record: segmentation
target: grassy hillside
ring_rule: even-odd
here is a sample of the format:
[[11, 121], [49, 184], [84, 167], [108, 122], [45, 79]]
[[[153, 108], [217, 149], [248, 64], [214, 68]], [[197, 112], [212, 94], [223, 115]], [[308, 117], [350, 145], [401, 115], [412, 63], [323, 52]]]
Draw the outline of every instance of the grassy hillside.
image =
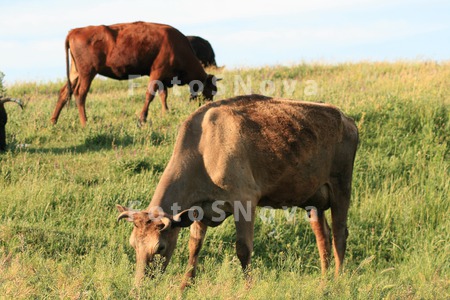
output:
[[[337, 105], [356, 120], [360, 131], [360, 144], [355, 164], [352, 201], [349, 218], [349, 236], [344, 275], [334, 281], [331, 270], [327, 280], [321, 281], [319, 257], [313, 234], [300, 209], [291, 222], [286, 222], [282, 211], [277, 211], [275, 219], [264, 222], [258, 218], [256, 224], [253, 269], [254, 287], [247, 291], [234, 250], [234, 224], [229, 220], [219, 227], [209, 230], [202, 252], [197, 281], [183, 296], [187, 299], [346, 299], [353, 298], [430, 299], [450, 297], [450, 207], [449, 203], [450, 129], [450, 64], [425, 62], [343, 64], [333, 66], [305, 65], [222, 71], [219, 99], [252, 92], [310, 101], [324, 101]], [[199, 104], [188, 100], [187, 87], [177, 87], [169, 91], [169, 113], [161, 117], [159, 97], [152, 103], [149, 115], [152, 120], [140, 129], [136, 125], [137, 116], [142, 108], [147, 78], [137, 80], [131, 94], [129, 82], [95, 79], [87, 100], [88, 127], [81, 129], [73, 100], [70, 108], [62, 110], [60, 122], [52, 127], [49, 121], [62, 82], [38, 83], [18, 83], [8, 88], [8, 94], [28, 101], [24, 111], [8, 105], [10, 121], [7, 126], [9, 151], [0, 155], [0, 295], [6, 299], [51, 298], [74, 299], [132, 298], [173, 299], [181, 295], [178, 289], [187, 261], [188, 229], [182, 230], [177, 249], [166, 273], [146, 282], [140, 289], [133, 289], [135, 254], [128, 242], [132, 227], [128, 224], [116, 222], [116, 203], [142, 208], [147, 206], [171, 153], [179, 125]]]

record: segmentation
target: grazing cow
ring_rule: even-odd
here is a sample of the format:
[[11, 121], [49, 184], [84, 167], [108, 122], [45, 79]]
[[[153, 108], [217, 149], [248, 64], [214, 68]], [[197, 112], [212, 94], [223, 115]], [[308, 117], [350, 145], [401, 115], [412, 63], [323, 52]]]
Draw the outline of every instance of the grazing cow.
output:
[[[145, 102], [140, 118], [140, 122], [145, 122], [148, 114], [148, 106], [154, 98], [156, 91], [160, 95], [163, 113], [168, 109], [166, 101], [167, 95], [167, 88], [176, 84], [180, 85], [189, 84], [193, 98], [201, 91], [207, 100], [212, 100], [217, 90], [215, 77], [206, 73], [196, 57], [186, 37], [178, 30], [168, 25], [140, 22], [118, 24], [107, 26], [90, 26], [71, 30], [67, 36], [65, 43], [66, 59], [66, 65], [68, 81], [60, 91], [59, 98], [51, 119], [52, 123], [56, 124], [61, 110], [74, 93], [82, 126], [86, 124], [85, 101], [92, 81], [97, 74], [120, 80], [127, 80], [131, 76], [150, 76]], [[72, 62], [71, 67], [69, 60], [69, 49]]]
[[210, 43], [206, 40], [200, 37], [196, 36], [187, 36], [188, 39], [197, 57], [205, 68], [208, 67], [217, 67], [217, 65], [215, 59], [215, 54]]
[[0, 151], [2, 151], [6, 150], [6, 131], [5, 127], [8, 120], [6, 111], [4, 107], [4, 103], [10, 102], [14, 102], [17, 103], [23, 110], [23, 106], [20, 100], [11, 98], [0, 98]]
[[301, 207], [310, 210], [310, 223], [315, 234], [321, 260], [322, 273], [326, 271], [331, 251], [330, 230], [323, 212], [331, 207], [333, 244], [337, 275], [343, 263], [347, 236], [347, 214], [350, 202], [352, 172], [358, 141], [358, 133], [354, 121], [346, 116], [338, 109], [330, 105], [270, 98], [258, 95], [249, 95], [220, 101], [203, 106], [191, 115], [180, 128], [172, 156], [158, 184], [150, 204], [146, 210], [134, 211], [122, 206], [116, 206], [120, 212], [118, 219], [125, 219], [135, 224], [130, 240], [131, 245], [135, 248], [137, 265], [136, 276], [137, 283], [144, 275], [146, 266], [153, 261], [156, 254], [166, 258], [163, 267], [168, 264], [175, 247], [180, 227], [191, 226], [190, 231], [188, 268], [182, 288], [195, 276], [199, 253], [208, 226], [218, 226], [228, 215], [234, 215], [236, 230], [236, 252], [245, 273], [250, 263], [253, 246], [255, 212], [256, 206], [269, 206], [273, 208]]

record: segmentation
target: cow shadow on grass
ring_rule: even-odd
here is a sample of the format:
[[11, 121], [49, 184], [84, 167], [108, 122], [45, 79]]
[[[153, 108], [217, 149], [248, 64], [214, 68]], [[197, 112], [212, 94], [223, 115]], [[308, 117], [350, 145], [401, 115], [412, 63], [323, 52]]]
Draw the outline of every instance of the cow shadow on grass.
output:
[[61, 260], [68, 257], [83, 257], [87, 255], [94, 249], [103, 249], [108, 247], [109, 240], [107, 238], [97, 234], [91, 234], [84, 231], [65, 229], [67, 230], [45, 228], [32, 225], [13, 225], [4, 229], [3, 236], [7, 240], [19, 239], [21, 244], [21, 248], [32, 253], [39, 253], [42, 258]]
[[[66, 147], [50, 147], [48, 148], [36, 146], [27, 143], [23, 144], [11, 143], [8, 148], [11, 151], [25, 152], [30, 153], [45, 154], [64, 155], [70, 153], [74, 153], [81, 154], [85, 153], [123, 148], [128, 146], [149, 144], [153, 146], [157, 146], [166, 142], [167, 138], [164, 134], [157, 132], [151, 132], [146, 138], [136, 138], [127, 134], [119, 136], [109, 133], [97, 133], [86, 136], [83, 142], [79, 144]], [[45, 143], [45, 141], [40, 141], [40, 143]]]

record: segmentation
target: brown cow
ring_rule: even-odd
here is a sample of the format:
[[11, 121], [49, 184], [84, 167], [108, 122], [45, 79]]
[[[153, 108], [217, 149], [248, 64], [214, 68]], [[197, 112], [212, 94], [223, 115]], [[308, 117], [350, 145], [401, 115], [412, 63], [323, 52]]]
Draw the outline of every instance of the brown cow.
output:
[[[82, 126], [86, 124], [85, 101], [92, 81], [97, 74], [120, 80], [126, 80], [133, 76], [150, 76], [145, 103], [140, 116], [140, 121], [145, 123], [148, 113], [148, 108], [156, 93], [159, 92], [164, 113], [168, 108], [166, 103], [167, 89], [175, 84], [181, 85], [190, 84], [191, 94], [194, 98], [201, 90], [206, 100], [212, 100], [217, 90], [215, 77], [206, 73], [194, 53], [186, 37], [178, 30], [168, 25], [141, 22], [117, 24], [108, 26], [91, 26], [70, 30], [65, 42], [66, 56], [66, 64], [68, 81], [60, 91], [58, 101], [51, 119], [52, 123], [56, 124], [61, 110], [73, 93], [75, 96]], [[72, 61], [69, 72], [69, 48]]]
[[21, 101], [17, 99], [0, 97], [0, 151], [2, 151], [6, 150], [6, 131], [5, 127], [8, 120], [6, 111], [4, 107], [4, 103], [10, 102], [14, 102], [17, 103], [23, 110], [23, 106]]
[[237, 97], [209, 104], [200, 108], [189, 117], [180, 128], [173, 154], [161, 178], [148, 208], [143, 211], [134, 211], [118, 205], [119, 219], [125, 218], [135, 224], [130, 240], [131, 245], [135, 248], [137, 265], [136, 278], [137, 283], [144, 276], [145, 268], [157, 253], [165, 258], [164, 268], [168, 263], [174, 250], [180, 227], [191, 226], [190, 232], [188, 268], [183, 287], [195, 276], [199, 253], [208, 226], [218, 226], [228, 215], [234, 215], [236, 230], [236, 253], [245, 272], [250, 263], [253, 243], [255, 212], [256, 206], [270, 206], [274, 208], [301, 207], [310, 210], [310, 223], [315, 234], [321, 260], [322, 273], [327, 270], [331, 251], [330, 230], [323, 212], [331, 207], [333, 244], [337, 275], [343, 263], [347, 236], [347, 214], [350, 202], [352, 172], [358, 141], [358, 133], [354, 121], [346, 116], [338, 109], [330, 105], [270, 98], [258, 95]]

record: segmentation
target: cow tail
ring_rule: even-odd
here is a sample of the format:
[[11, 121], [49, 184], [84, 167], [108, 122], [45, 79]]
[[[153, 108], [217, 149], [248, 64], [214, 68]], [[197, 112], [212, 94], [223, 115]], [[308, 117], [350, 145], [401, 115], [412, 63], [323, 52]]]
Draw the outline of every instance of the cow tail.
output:
[[65, 43], [66, 62], [66, 66], [67, 84], [68, 92], [66, 101], [69, 102], [70, 102], [72, 94], [73, 93], [71, 84], [70, 79], [70, 66], [69, 51], [70, 47], [69, 40], [69, 36], [67, 36]]

